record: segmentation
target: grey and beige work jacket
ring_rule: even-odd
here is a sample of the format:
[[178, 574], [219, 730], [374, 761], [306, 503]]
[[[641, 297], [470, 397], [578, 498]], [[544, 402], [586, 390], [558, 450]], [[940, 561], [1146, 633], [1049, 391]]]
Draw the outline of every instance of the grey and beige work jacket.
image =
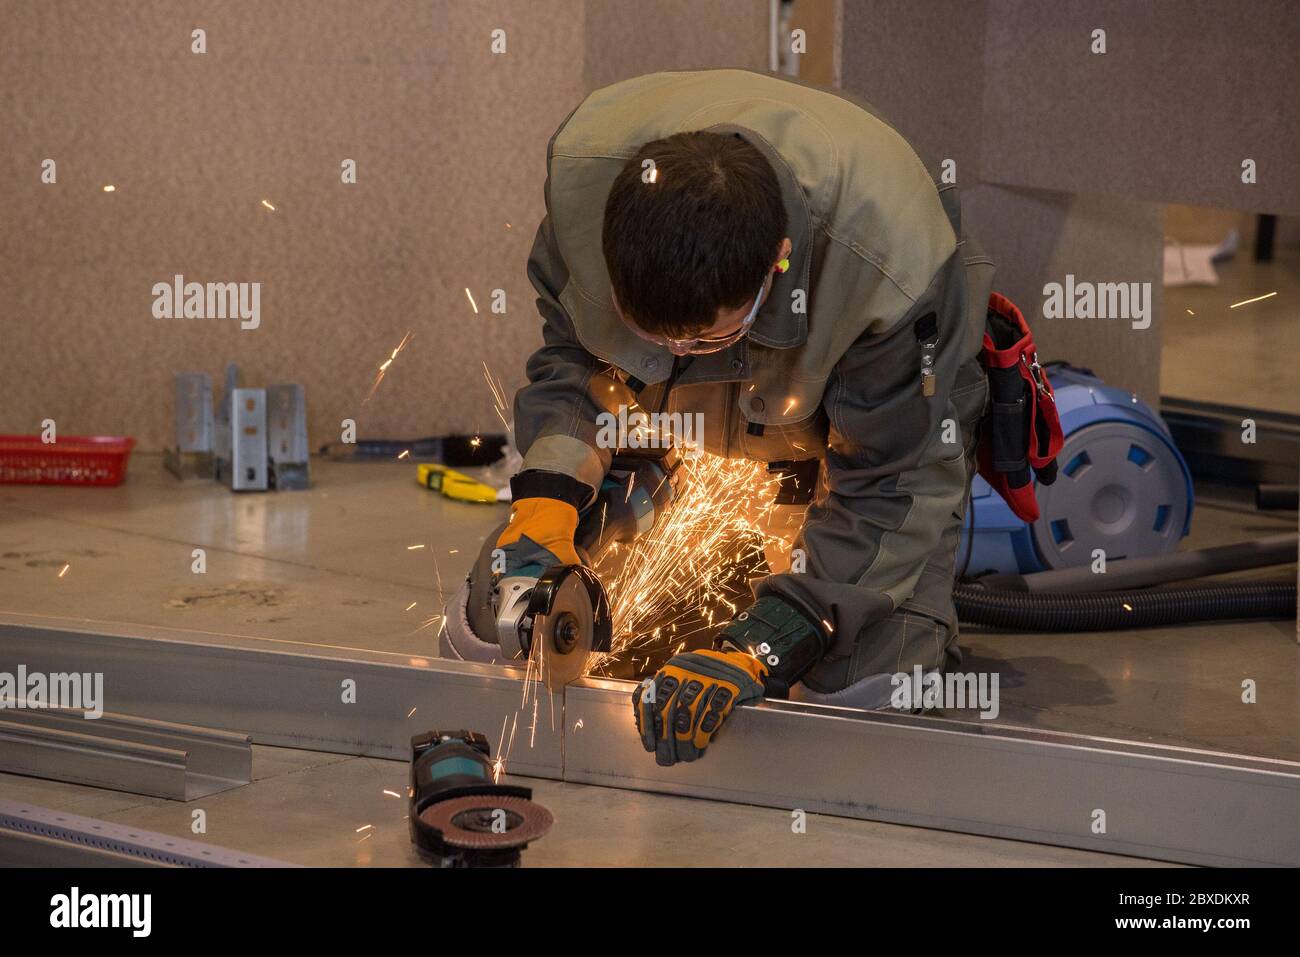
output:
[[[856, 635], [909, 600], [945, 529], [961, 521], [973, 427], [986, 403], [987, 381], [978, 360], [994, 266], [961, 233], [955, 187], [938, 188], [910, 145], [866, 106], [836, 93], [747, 70], [652, 73], [592, 92], [567, 118], [549, 142], [546, 209], [527, 267], [544, 323], [544, 344], [527, 362], [528, 380], [514, 400], [515, 438], [526, 468], [560, 472], [599, 489], [612, 453], [597, 444], [597, 415], [635, 401], [649, 411], [703, 413], [706, 451], [765, 462], [823, 458], [825, 489], [808, 511], [796, 546], [805, 550], [806, 570], [764, 579], [758, 593], [781, 595], [842, 638]], [[601, 240], [604, 205], [617, 173], [645, 142], [699, 129], [738, 135], [765, 154], [780, 181], [793, 248], [788, 271], [779, 273], [746, 338], [723, 352], [694, 357], [685, 371], [669, 352], [630, 333], [614, 310]], [[926, 343], [932, 344], [934, 388], [922, 390], [922, 364]]]

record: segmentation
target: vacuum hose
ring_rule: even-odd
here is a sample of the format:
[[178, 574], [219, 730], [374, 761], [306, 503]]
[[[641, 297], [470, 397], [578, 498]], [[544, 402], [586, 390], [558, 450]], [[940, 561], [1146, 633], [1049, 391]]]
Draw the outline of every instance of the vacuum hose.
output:
[[976, 585], [956, 583], [953, 596], [960, 622], [1003, 629], [1042, 632], [1106, 631], [1207, 621], [1256, 619], [1295, 619], [1297, 611], [1297, 587], [1294, 582], [1237, 583], [1128, 591], [1057, 594], [994, 590]]

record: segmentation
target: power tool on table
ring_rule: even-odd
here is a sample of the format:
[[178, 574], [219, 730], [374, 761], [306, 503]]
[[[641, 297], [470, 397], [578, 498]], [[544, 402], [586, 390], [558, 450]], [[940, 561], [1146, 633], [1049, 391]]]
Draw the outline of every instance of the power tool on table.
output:
[[534, 655], [544, 683], [557, 690], [585, 673], [591, 654], [609, 651], [612, 638], [612, 617], [609, 603], [598, 579], [589, 566], [614, 542], [628, 543], [649, 530], [676, 496], [681, 461], [676, 449], [620, 452], [614, 459], [594, 502], [582, 512], [575, 536], [575, 548], [587, 564], [551, 566], [538, 577], [511, 575], [492, 582], [487, 550], [447, 608], [442, 638], [443, 656], [468, 660], [526, 660]]
[[439, 868], [514, 867], [520, 864], [521, 851], [531, 842], [547, 834], [554, 820], [547, 808], [533, 802], [531, 788], [495, 783], [488, 741], [482, 733], [460, 730], [448, 732], [431, 731], [412, 737], [409, 822], [411, 838], [421, 858]]

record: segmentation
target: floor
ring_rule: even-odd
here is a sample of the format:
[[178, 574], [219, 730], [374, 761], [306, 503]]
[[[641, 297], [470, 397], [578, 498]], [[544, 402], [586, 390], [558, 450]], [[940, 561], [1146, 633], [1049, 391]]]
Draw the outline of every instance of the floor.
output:
[[[431, 655], [436, 652], [435, 626], [428, 623], [469, 567], [483, 537], [504, 516], [504, 507], [451, 502], [417, 485], [412, 464], [317, 462], [310, 491], [236, 495], [210, 484], [181, 485], [163, 470], [159, 456], [136, 454], [128, 482], [116, 489], [0, 487], [0, 608], [27, 613], [79, 617]], [[1300, 760], [1300, 652], [1293, 622], [1190, 626], [1130, 633], [1060, 636], [971, 633], [962, 636], [969, 670], [997, 670], [1001, 677], [1003, 723]], [[1064, 864], [1128, 863], [1105, 855], [830, 817], [816, 817], [805, 835], [792, 835], [787, 812], [545, 781], [529, 781], [559, 822], [553, 834], [529, 851], [525, 861], [540, 864]], [[403, 803], [382, 791], [405, 789], [405, 765], [395, 762], [258, 747], [252, 785], [198, 802], [208, 811], [207, 841], [304, 864], [414, 864], [405, 831]], [[0, 791], [41, 804], [188, 836], [190, 806], [51, 782], [0, 776]], [[1295, 528], [1295, 515], [1267, 517], [1227, 509], [1199, 508], [1188, 546], [1238, 541]], [[1240, 703], [1241, 681], [1249, 677], [1258, 682], [1258, 704]], [[206, 572], [194, 573], [194, 548], [205, 550]], [[1276, 578], [1295, 577], [1295, 567], [1276, 570]]]
[[[1300, 414], [1300, 392], [1293, 358], [1300, 349], [1300, 248], [1277, 246], [1273, 262], [1256, 264], [1249, 249], [1240, 250], [1233, 259], [1215, 265], [1220, 278], [1218, 286], [1187, 286], [1164, 289], [1163, 348], [1161, 371], [1162, 395]], [[1233, 304], [1272, 292], [1278, 293], [1270, 298], [1232, 308]]]

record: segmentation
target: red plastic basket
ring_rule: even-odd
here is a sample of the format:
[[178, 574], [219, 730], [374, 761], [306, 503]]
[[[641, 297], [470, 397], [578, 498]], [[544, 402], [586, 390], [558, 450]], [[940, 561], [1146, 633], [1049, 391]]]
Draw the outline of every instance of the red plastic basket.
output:
[[117, 486], [125, 477], [128, 457], [136, 442], [132, 437], [64, 436], [49, 444], [42, 442], [39, 436], [0, 435], [0, 484], [41, 484]]

